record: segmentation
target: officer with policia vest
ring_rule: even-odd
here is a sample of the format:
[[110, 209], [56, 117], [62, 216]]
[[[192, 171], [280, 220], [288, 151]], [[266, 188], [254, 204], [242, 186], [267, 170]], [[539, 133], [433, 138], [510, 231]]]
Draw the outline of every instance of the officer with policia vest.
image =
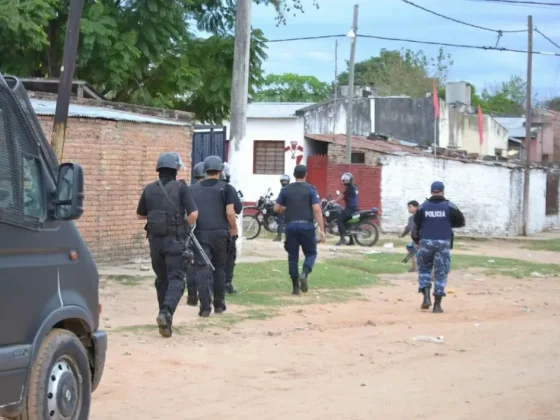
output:
[[145, 227], [149, 241], [152, 266], [156, 276], [155, 284], [159, 308], [159, 313], [156, 320], [160, 334], [164, 337], [170, 337], [172, 333], [172, 326], [173, 316], [184, 292], [185, 284], [185, 264], [183, 254], [189, 227], [196, 222], [198, 215], [197, 207], [191, 195], [191, 191], [184, 181], [177, 181], [177, 171], [184, 166], [179, 155], [173, 152], [168, 152], [160, 155], [156, 169], [159, 174], [159, 179], [144, 188], [137, 209], [138, 218], [147, 222]]
[[[292, 281], [293, 289], [292, 294], [299, 295], [300, 291], [304, 293], [308, 292], [308, 276], [311, 272], [317, 255], [317, 240], [313, 221], [317, 221], [320, 232], [321, 242], [325, 241], [324, 224], [317, 190], [306, 182], [307, 168], [303, 165], [297, 165], [294, 170], [295, 182], [286, 186], [281, 190], [273, 210], [278, 213], [285, 212], [286, 238], [284, 248], [288, 254], [289, 272]], [[300, 246], [305, 257], [301, 274], [299, 272], [299, 256]]]
[[[225, 266], [225, 289], [228, 294], [235, 294], [238, 293], [232, 283], [233, 281], [235, 264], [237, 255], [237, 236], [231, 238], [228, 254]], [[237, 191], [230, 183], [231, 175], [230, 168], [228, 163], [224, 163], [224, 168], [222, 174], [222, 178], [227, 184], [226, 188], [230, 190], [228, 194], [234, 194], [235, 199], [234, 208], [236, 215], [239, 215], [243, 209], [243, 205]]]
[[236, 194], [234, 188], [227, 188], [228, 184], [220, 178], [224, 168], [222, 160], [219, 156], [210, 156], [204, 160], [205, 179], [191, 186], [192, 196], [199, 210], [199, 215], [194, 233], [203, 250], [208, 257], [215, 271], [213, 272], [211, 267], [199, 252], [195, 252], [195, 278], [200, 304], [199, 316], [204, 317], [210, 316], [212, 309], [211, 286], [213, 289], [213, 303], [215, 313], [220, 314], [226, 310], [225, 297], [225, 274], [224, 270], [231, 240], [238, 236], [236, 217], [234, 206]]
[[[195, 281], [195, 270], [194, 265], [189, 265], [187, 268], [187, 305], [196, 307], [198, 304], [198, 296], [197, 289]], [[200, 162], [194, 166], [193, 171], [193, 177], [192, 184], [202, 181], [204, 178], [204, 162]]]
[[412, 238], [419, 246], [416, 256], [417, 260], [419, 288], [419, 293], [423, 293], [422, 309], [429, 309], [431, 305], [430, 294], [432, 279], [432, 268], [434, 273], [434, 300], [433, 313], [443, 313], [441, 305], [442, 298], [446, 296], [445, 289], [450, 266], [451, 250], [453, 246], [453, 228], [460, 228], [465, 226], [465, 219], [463, 214], [455, 204], [447, 200], [444, 196], [444, 186], [442, 182], [437, 181], [431, 184], [431, 197], [422, 204], [414, 216], [414, 225]]

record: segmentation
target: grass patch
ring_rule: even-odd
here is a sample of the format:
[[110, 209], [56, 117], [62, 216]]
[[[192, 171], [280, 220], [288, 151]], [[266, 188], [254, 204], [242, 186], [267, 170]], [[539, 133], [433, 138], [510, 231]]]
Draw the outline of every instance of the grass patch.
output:
[[104, 279], [109, 282], [113, 282], [126, 286], [135, 286], [139, 285], [142, 281], [142, 277], [137, 276], [119, 275], [114, 275], [110, 276], [106, 276]]
[[543, 251], [560, 252], [560, 239], [552, 239], [548, 240], [539, 240], [523, 241], [523, 248], [533, 250]]
[[518, 278], [524, 278], [531, 277], [531, 274], [536, 272], [546, 276], [557, 276], [560, 271], [560, 265], [556, 264], [550, 264], [534, 263], [526, 261], [513, 259], [482, 256], [452, 255], [452, 270], [466, 270], [470, 268], [482, 268], [485, 275], [500, 275]]
[[392, 239], [386, 238], [380, 238], [376, 245], [375, 246], [379, 247], [383, 247], [384, 245], [388, 243], [392, 243], [393, 244], [395, 248], [403, 248], [411, 242], [411, 241], [410, 237], [406, 237], [409, 239], [399, 238]]

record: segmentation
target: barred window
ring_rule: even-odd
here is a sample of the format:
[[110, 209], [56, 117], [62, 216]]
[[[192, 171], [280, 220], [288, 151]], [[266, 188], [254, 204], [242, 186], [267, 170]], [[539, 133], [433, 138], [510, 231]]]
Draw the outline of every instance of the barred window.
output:
[[281, 175], [285, 173], [285, 145], [284, 141], [254, 141], [253, 151], [254, 155], [253, 174]]

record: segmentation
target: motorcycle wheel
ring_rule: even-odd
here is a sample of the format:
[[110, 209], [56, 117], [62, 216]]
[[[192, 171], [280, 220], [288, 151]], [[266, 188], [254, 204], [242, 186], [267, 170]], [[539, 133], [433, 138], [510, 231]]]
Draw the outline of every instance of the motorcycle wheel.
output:
[[261, 229], [261, 224], [256, 213], [252, 215], [243, 215], [243, 236], [248, 240], [254, 239], [259, 236]]
[[361, 246], [368, 247], [374, 246], [378, 242], [379, 238], [379, 229], [372, 221], [368, 220], [364, 220], [359, 222], [358, 222], [352, 230], [353, 236], [356, 243]]
[[262, 224], [265, 230], [271, 233], [277, 233], [277, 228], [278, 226], [276, 220], [276, 216], [271, 215], [267, 215], [267, 216], [263, 218], [263, 222]]

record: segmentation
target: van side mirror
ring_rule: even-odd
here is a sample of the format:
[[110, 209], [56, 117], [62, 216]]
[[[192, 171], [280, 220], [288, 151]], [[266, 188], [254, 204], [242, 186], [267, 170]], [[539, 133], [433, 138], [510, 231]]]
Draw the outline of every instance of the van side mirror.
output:
[[80, 218], [83, 213], [84, 189], [84, 180], [82, 167], [78, 164], [72, 163], [65, 163], [59, 166], [55, 206], [55, 218], [59, 220], [76, 220]]

